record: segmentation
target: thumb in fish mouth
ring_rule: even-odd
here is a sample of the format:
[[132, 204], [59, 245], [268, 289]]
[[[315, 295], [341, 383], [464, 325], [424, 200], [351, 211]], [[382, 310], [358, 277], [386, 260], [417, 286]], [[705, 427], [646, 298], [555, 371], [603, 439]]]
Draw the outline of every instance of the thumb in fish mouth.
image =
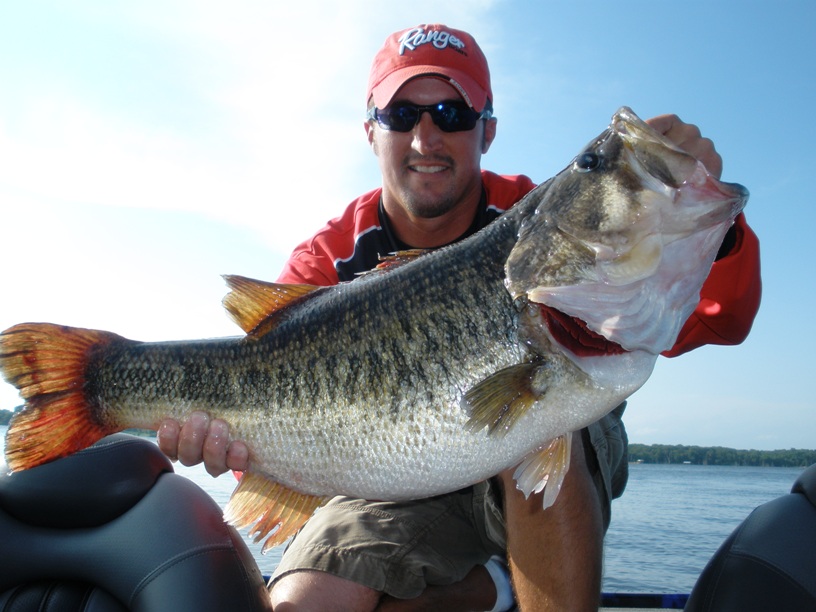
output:
[[[722, 158], [716, 150], [711, 139], [702, 137], [700, 130], [696, 125], [684, 123], [676, 114], [664, 114], [645, 120], [646, 125], [662, 137], [663, 142], [674, 147], [680, 151], [686, 153], [702, 163], [708, 172], [717, 179], [721, 177], [723, 166]], [[631, 109], [627, 109], [633, 115]]]

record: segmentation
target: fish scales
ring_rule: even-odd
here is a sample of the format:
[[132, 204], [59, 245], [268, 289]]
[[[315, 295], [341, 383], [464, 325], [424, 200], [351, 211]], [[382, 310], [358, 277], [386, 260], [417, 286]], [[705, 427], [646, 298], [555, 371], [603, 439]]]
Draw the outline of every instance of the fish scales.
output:
[[[472, 246], [465, 254], [458, 250], [431, 254], [392, 272], [382, 280], [378, 310], [389, 314], [395, 320], [420, 322], [411, 329], [401, 329], [397, 340], [388, 343], [377, 363], [382, 369], [373, 378], [383, 384], [367, 402], [366, 415], [375, 412], [372, 423], [390, 420], [395, 430], [367, 432], [365, 436], [341, 436], [331, 447], [344, 449], [353, 445], [338, 463], [347, 475], [358, 456], [365, 462], [378, 457], [394, 466], [411, 463], [426, 465], [431, 472], [441, 466], [452, 471], [452, 463], [467, 463], [465, 455], [472, 454], [471, 441], [465, 439], [463, 425], [467, 417], [459, 407], [458, 400], [467, 388], [494, 371], [519, 360], [522, 352], [516, 337], [516, 316], [503, 285], [503, 269], [496, 264], [496, 255], [511, 247], [515, 240], [516, 228], [509, 217], [505, 223], [493, 226], [491, 236], [502, 231], [504, 248], [489, 243]], [[365, 442], [369, 435], [385, 446], [393, 439], [402, 443], [388, 447], [393, 454], [372, 453], [375, 449], [358, 449], [354, 441]], [[428, 350], [441, 345], [446, 348], [437, 360], [427, 360]], [[410, 479], [425, 480], [421, 474], [405, 474], [403, 483], [406, 487]], [[465, 266], [452, 265], [448, 258], [454, 256], [469, 263]], [[393, 404], [383, 403], [383, 397], [397, 397]], [[413, 283], [427, 283], [418, 292]], [[448, 440], [447, 446], [439, 446], [438, 439]], [[492, 291], [476, 290], [492, 284]], [[436, 457], [430, 455], [429, 446], [437, 450]], [[431, 343], [421, 347], [426, 338], [433, 338]], [[411, 304], [404, 296], [416, 296]], [[462, 313], [455, 318], [443, 313]], [[369, 386], [369, 380], [363, 377], [360, 382]], [[420, 280], [414, 277], [421, 266]], [[332, 478], [341, 478], [345, 474], [334, 474]], [[478, 269], [478, 280], [472, 277]], [[432, 437], [428, 432], [440, 432]], [[480, 346], [474, 347], [476, 337]]]
[[[517, 337], [517, 314], [504, 287], [503, 259], [515, 243], [518, 213], [492, 225], [485, 236], [463, 249], [435, 251], [389, 272], [377, 273], [350, 284], [323, 289], [304, 308], [283, 321], [275, 331], [260, 338], [205, 341], [193, 343], [122, 343], [106, 349], [90, 367], [89, 392], [103, 413], [128, 414], [128, 422], [146, 417], [145, 406], [153, 406], [152, 415], [138, 425], [154, 428], [167, 415], [182, 419], [195, 409], [228, 419], [236, 436], [263, 441], [253, 451], [262, 467], [279, 477], [288, 462], [298, 459], [297, 475], [283, 483], [292, 486], [305, 477], [336, 481], [335, 465], [352, 479], [361, 480], [374, 457], [391, 462], [391, 454], [415, 456], [425, 452], [424, 438], [413, 436], [417, 431], [462, 430], [468, 416], [457, 405], [463, 392], [492, 372], [520, 361], [525, 352]], [[450, 443], [443, 453], [452, 461], [471, 451], [470, 434], [459, 433], [457, 444]], [[264, 457], [264, 446], [274, 449], [274, 457]], [[308, 368], [301, 365], [304, 355], [310, 355]], [[426, 358], [433, 353], [445, 358], [433, 361]], [[414, 475], [418, 485], [423, 484], [423, 475]], [[427, 460], [429, 471], [439, 467]], [[385, 491], [359, 491], [371, 495]], [[443, 313], [460, 312], [456, 318]]]

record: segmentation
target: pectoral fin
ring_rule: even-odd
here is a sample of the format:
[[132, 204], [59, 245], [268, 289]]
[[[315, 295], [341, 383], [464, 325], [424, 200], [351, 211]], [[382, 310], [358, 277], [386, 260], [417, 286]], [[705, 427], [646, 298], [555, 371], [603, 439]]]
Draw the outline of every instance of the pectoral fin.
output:
[[319, 506], [327, 502], [328, 498], [318, 497], [296, 492], [256, 472], [249, 471], [244, 473], [225, 510], [225, 520], [237, 528], [251, 528], [248, 533], [258, 542], [272, 532], [263, 545], [262, 552], [266, 552], [270, 548], [283, 543], [298, 531]]
[[560, 490], [569, 467], [572, 443], [572, 433], [566, 433], [552, 440], [549, 445], [538, 451], [527, 456], [517, 467], [513, 475], [519, 489], [528, 499], [531, 494], [543, 492], [543, 508], [545, 509], [553, 505]]
[[482, 381], [465, 393], [460, 404], [470, 416], [467, 426], [471, 431], [477, 431], [487, 427], [489, 435], [505, 435], [521, 416], [525, 414], [544, 394], [547, 388], [545, 368], [539, 363], [525, 363], [512, 366], [499, 371]]

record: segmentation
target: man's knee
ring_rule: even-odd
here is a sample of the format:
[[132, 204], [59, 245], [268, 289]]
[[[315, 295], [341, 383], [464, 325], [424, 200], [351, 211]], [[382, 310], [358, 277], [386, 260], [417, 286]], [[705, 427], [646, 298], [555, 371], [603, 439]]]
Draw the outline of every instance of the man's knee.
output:
[[277, 612], [301, 611], [306, 612], [325, 612], [351, 610], [374, 610], [378, 604], [382, 594], [370, 588], [325, 572], [314, 570], [298, 570], [286, 574], [277, 579], [272, 586], [270, 592], [273, 609]]

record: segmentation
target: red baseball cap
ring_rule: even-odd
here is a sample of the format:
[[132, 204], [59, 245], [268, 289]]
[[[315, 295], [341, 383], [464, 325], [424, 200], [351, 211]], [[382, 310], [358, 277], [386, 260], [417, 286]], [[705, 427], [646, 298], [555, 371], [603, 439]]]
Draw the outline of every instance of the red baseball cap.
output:
[[398, 90], [410, 79], [420, 76], [437, 76], [449, 82], [457, 89], [464, 100], [476, 111], [483, 111], [488, 98], [492, 99], [492, 94], [488, 64], [483, 52], [470, 34], [441, 24], [423, 24], [409, 29], [397, 32], [388, 37], [374, 59], [369, 78], [366, 99], [367, 104], [372, 97], [377, 108], [385, 108], [391, 101]]

